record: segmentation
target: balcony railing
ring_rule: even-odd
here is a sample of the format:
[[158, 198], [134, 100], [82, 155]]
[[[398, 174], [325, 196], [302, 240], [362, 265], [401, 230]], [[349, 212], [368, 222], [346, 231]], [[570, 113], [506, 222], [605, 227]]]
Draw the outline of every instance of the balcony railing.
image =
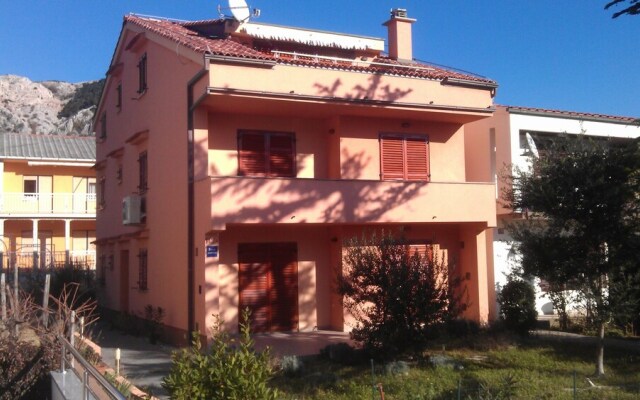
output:
[[210, 200], [213, 229], [220, 230], [231, 223], [448, 223], [482, 222], [494, 227], [496, 222], [495, 201], [495, 185], [491, 183], [350, 180], [337, 180], [282, 178], [212, 177], [198, 183], [196, 190], [199, 198]]
[[4, 193], [0, 195], [0, 213], [7, 214], [44, 214], [48, 215], [57, 214], [95, 214], [96, 210], [96, 195], [89, 193]]
[[23, 249], [15, 252], [0, 252], [0, 269], [12, 270], [16, 266], [19, 268], [34, 268], [38, 269], [59, 268], [69, 265], [73, 265], [80, 268], [94, 270], [96, 267], [96, 254], [95, 250], [91, 250], [79, 251], [75, 250], [67, 251], [58, 251], [40, 250], [32, 251]]

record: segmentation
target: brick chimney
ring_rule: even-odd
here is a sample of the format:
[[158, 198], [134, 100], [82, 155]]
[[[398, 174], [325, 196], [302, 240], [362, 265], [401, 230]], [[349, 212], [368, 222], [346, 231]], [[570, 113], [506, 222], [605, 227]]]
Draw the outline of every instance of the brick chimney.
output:
[[412, 37], [411, 26], [417, 19], [408, 18], [406, 9], [401, 9], [397, 8], [391, 10], [391, 18], [383, 24], [388, 27], [388, 46], [389, 56], [393, 59], [401, 61], [412, 61]]

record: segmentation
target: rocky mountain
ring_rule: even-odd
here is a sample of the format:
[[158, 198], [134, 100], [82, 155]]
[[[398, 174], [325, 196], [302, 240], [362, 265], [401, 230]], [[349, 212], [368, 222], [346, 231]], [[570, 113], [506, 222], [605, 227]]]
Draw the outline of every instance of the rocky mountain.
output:
[[77, 135], [93, 135], [93, 130], [91, 125], [93, 114], [101, 92], [103, 81], [76, 83], [53, 81], [34, 82], [25, 77], [13, 75], [0, 75], [0, 132], [6, 132], [30, 134]]

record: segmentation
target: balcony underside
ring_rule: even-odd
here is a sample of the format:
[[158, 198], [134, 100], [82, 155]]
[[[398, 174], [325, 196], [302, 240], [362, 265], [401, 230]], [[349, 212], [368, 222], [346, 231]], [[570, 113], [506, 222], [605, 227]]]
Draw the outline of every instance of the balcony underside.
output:
[[[495, 201], [495, 186], [488, 183], [456, 183], [389, 181], [339, 180], [232, 177], [211, 177], [197, 183], [197, 198], [203, 200], [202, 207], [208, 208], [211, 218], [212, 230], [224, 230], [227, 224], [280, 223], [348, 224], [353, 223], [447, 223], [480, 222], [492, 226], [496, 226]], [[204, 199], [211, 199], [209, 205]]]
[[206, 106], [212, 111], [224, 113], [236, 113], [262, 115], [274, 115], [278, 116], [295, 115], [299, 117], [316, 118], [326, 118], [338, 116], [354, 116], [434, 121], [464, 124], [491, 116], [493, 108], [482, 109], [419, 103], [405, 103], [390, 101], [381, 101], [353, 98], [349, 99], [323, 96], [298, 95], [294, 93], [272, 93], [209, 87], [206, 95], [200, 99], [199, 104]]

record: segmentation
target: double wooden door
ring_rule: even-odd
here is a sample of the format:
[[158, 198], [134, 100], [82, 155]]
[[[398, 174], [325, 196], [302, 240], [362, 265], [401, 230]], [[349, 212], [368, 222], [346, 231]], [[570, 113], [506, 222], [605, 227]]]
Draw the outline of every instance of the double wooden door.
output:
[[239, 275], [239, 296], [240, 312], [247, 308], [251, 311], [251, 327], [253, 332], [286, 331], [298, 330], [298, 279], [297, 256], [297, 243], [243, 243], [238, 245]]

